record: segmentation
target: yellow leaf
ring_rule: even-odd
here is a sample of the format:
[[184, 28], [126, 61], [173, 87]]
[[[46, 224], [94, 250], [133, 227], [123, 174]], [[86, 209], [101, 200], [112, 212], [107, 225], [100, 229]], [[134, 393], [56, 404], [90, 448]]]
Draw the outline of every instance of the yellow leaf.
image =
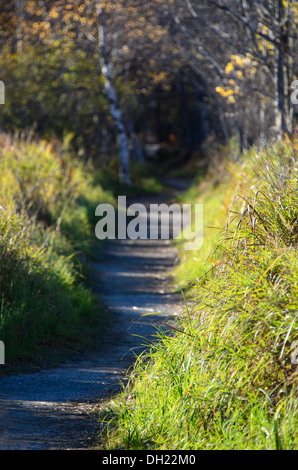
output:
[[225, 69], [225, 73], [228, 74], [232, 73], [231, 72], [234, 68], [233, 64], [230, 62], [229, 62], [226, 67]]
[[237, 55], [233, 55], [232, 57], [235, 62], [239, 67], [243, 67], [244, 63], [244, 59]]
[[59, 17], [59, 13], [57, 11], [53, 11], [50, 13], [50, 17], [53, 18], [54, 18], [54, 19]]
[[219, 87], [215, 87], [217, 88], [215, 89], [217, 93], [221, 94], [223, 97], [225, 93], [225, 90], [221, 87], [217, 86]]

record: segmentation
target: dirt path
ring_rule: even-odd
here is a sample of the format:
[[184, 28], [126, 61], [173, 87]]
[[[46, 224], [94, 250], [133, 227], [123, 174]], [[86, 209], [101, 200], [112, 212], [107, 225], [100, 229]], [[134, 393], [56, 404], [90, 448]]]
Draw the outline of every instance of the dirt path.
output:
[[[106, 334], [100, 351], [56, 368], [33, 373], [11, 376], [0, 379], [0, 449], [23, 450], [72, 449], [87, 448], [98, 425], [89, 415], [94, 403], [119, 392], [119, 380], [123, 380], [136, 355], [154, 339], [156, 328], [167, 317], [177, 315], [182, 309], [181, 298], [172, 294], [167, 274], [176, 262], [177, 253], [168, 240], [118, 240], [106, 246], [103, 262], [93, 264], [97, 287], [113, 316], [112, 326]], [[153, 316], [141, 317], [144, 313], [161, 312]], [[142, 201], [138, 202], [148, 203], [161, 201]]]

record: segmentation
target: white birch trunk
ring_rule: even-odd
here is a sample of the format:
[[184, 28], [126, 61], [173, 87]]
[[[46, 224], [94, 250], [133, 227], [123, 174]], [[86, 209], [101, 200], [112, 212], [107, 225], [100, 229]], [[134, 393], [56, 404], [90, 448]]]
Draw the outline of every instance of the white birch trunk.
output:
[[286, 49], [288, 48], [288, 43], [287, 45], [288, 38], [284, 37], [284, 32], [282, 22], [285, 17], [285, 8], [281, 0], [278, 0], [276, 11], [276, 22], [278, 31], [277, 38], [278, 44], [275, 50], [275, 66], [274, 70], [275, 80], [275, 119], [276, 121], [275, 126], [279, 131], [280, 137], [286, 132], [288, 132], [288, 126], [289, 122], [288, 115], [288, 107], [286, 104], [286, 99], [288, 87], [287, 78], [287, 66], [288, 58]]
[[108, 55], [106, 49], [106, 37], [103, 14], [104, 14], [104, 9], [99, 6], [98, 11], [99, 26], [98, 30], [99, 34], [100, 59], [102, 76], [103, 74], [105, 88], [110, 105], [110, 111], [115, 123], [117, 131], [120, 156], [119, 175], [119, 180], [131, 186], [130, 171], [130, 161], [129, 140], [126, 132], [123, 115], [120, 108], [116, 91], [114, 86], [111, 72], [111, 68]]

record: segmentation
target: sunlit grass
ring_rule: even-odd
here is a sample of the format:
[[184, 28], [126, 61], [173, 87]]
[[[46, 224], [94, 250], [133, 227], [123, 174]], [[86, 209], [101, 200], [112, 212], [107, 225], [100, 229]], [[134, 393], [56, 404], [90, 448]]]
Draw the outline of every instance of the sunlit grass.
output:
[[[122, 449], [297, 449], [298, 435], [297, 366], [291, 362], [291, 346], [298, 336], [298, 326], [297, 187], [297, 152], [295, 146], [279, 144], [260, 153], [253, 150], [237, 163], [228, 161], [223, 180], [217, 187], [212, 186], [213, 177], [197, 190], [197, 198], [211, 209], [206, 213], [208, 224], [214, 218], [223, 227], [220, 235], [206, 232], [206, 246], [219, 246], [218, 254], [208, 260], [213, 269], [200, 276], [203, 272], [198, 255], [191, 254], [187, 265], [182, 265], [179, 282], [184, 280], [187, 290], [185, 314], [179, 321], [179, 328], [170, 337], [159, 333], [157, 345], [137, 361], [127, 389], [111, 406], [107, 418], [110, 422], [108, 435], [102, 438], [103, 447]], [[260, 176], [261, 167], [269, 170]], [[218, 208], [211, 212], [213, 204]], [[195, 265], [190, 272], [192, 260]]]
[[[81, 260], [87, 256], [93, 256], [94, 248], [95, 207], [102, 202], [113, 202], [112, 196], [93, 181], [93, 169], [82, 165], [69, 154], [67, 140], [63, 143], [36, 140], [29, 136], [27, 139], [1, 134], [0, 139], [0, 288], [0, 336], [5, 345], [7, 369], [17, 361], [37, 363], [43, 355], [43, 360], [54, 351], [65, 347], [74, 350], [83, 344], [91, 330], [100, 327], [103, 331], [103, 317], [98, 300], [86, 286], [85, 278], [86, 271]], [[43, 345], [48, 346], [46, 354], [42, 355]]]

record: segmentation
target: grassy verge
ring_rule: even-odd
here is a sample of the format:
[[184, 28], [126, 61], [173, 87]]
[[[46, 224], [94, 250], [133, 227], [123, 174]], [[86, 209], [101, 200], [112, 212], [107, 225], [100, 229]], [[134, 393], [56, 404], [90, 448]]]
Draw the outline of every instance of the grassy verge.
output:
[[5, 345], [5, 367], [1, 368], [1, 372], [6, 372], [19, 366], [38, 365], [60, 360], [90, 344], [92, 337], [95, 345], [99, 340], [99, 332], [103, 330], [105, 313], [100, 301], [87, 286], [86, 279], [88, 273], [84, 264], [84, 259], [97, 256], [98, 244], [94, 246], [95, 207], [102, 202], [114, 202], [113, 196], [94, 181], [94, 170], [91, 165], [82, 165], [69, 154], [67, 140], [63, 143], [42, 141], [1, 135], [0, 140], [0, 298], [0, 337]]
[[297, 449], [298, 402], [297, 397], [297, 363], [293, 349], [298, 338], [298, 255], [298, 180], [297, 145], [288, 142], [261, 151], [253, 150], [246, 154], [237, 162], [228, 159], [217, 163], [213, 173], [193, 192], [194, 199], [204, 203], [206, 223], [221, 229], [206, 229], [202, 253], [190, 253], [188, 259], [180, 267], [177, 284], [187, 289], [187, 306], [179, 326], [180, 331], [170, 336], [160, 335], [158, 343], [136, 363], [128, 388], [98, 416], [108, 424], [100, 446], [110, 449]]

